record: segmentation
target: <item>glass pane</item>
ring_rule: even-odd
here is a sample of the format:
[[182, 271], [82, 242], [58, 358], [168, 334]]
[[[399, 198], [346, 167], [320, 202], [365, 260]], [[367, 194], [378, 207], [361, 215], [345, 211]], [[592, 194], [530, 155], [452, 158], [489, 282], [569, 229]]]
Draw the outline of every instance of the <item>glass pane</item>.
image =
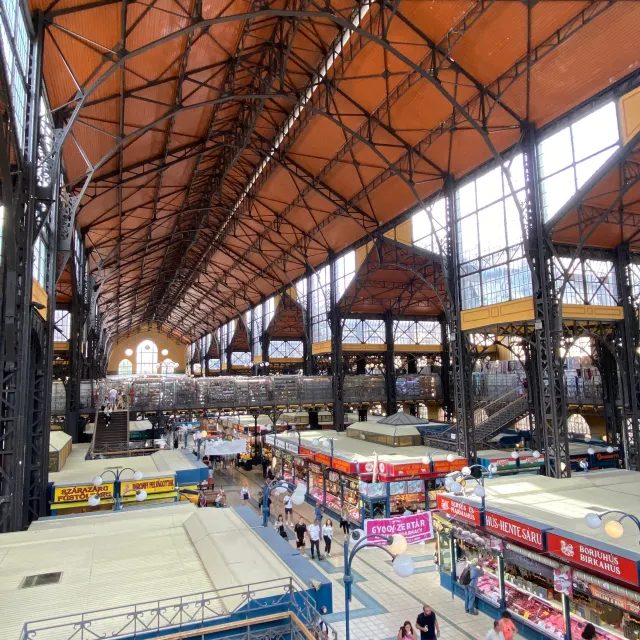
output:
[[459, 221], [460, 260], [465, 261], [478, 257], [478, 239], [477, 220], [475, 215], [472, 215]]
[[539, 145], [540, 177], [544, 178], [571, 165], [573, 161], [573, 157], [570, 128], [568, 127], [542, 141]]
[[553, 216], [573, 195], [576, 190], [574, 172], [574, 167], [569, 168], [541, 182], [544, 219], [547, 220]]
[[506, 247], [504, 211], [504, 206], [502, 201], [501, 201], [478, 212], [478, 220], [480, 255], [484, 256], [498, 250], [502, 249]]
[[458, 189], [456, 193], [457, 207], [457, 216], [462, 217], [476, 210], [475, 183], [473, 181]]
[[499, 166], [495, 168], [476, 180], [477, 206], [481, 208], [502, 198], [503, 194], [502, 187], [502, 171]]
[[579, 120], [571, 126], [575, 158], [578, 162], [606, 148], [618, 143], [619, 139], [618, 123], [615, 103], [612, 102]]

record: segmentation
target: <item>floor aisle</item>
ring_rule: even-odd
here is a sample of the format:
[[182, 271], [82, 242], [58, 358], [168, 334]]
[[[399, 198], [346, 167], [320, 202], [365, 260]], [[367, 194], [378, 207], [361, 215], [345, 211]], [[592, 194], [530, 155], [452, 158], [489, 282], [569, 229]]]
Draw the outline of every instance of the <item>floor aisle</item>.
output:
[[[484, 613], [474, 616], [465, 613], [462, 601], [440, 587], [438, 573], [433, 561], [434, 544], [428, 543], [423, 545], [414, 545], [409, 548], [409, 554], [413, 557], [416, 567], [414, 575], [405, 579], [398, 578], [393, 571], [389, 557], [382, 551], [372, 549], [360, 552], [353, 564], [354, 581], [351, 608], [351, 640], [395, 640], [400, 625], [406, 620], [414, 623], [423, 603], [428, 603], [436, 612], [439, 620], [442, 640], [483, 639], [493, 623]], [[333, 556], [316, 562], [319, 569], [334, 582], [334, 612], [326, 618], [338, 631], [340, 640], [344, 639], [344, 592], [342, 583], [343, 565], [343, 536], [335, 522]], [[257, 499], [263, 482], [261, 470], [249, 472], [241, 470], [215, 472], [215, 487], [225, 487], [230, 507], [242, 504], [240, 489], [246, 477], [253, 498]], [[313, 516], [313, 509], [308, 503], [294, 507], [294, 522], [302, 515], [308, 524]], [[272, 515], [285, 514], [281, 499], [272, 496]], [[294, 533], [289, 529], [290, 544], [294, 544]]]

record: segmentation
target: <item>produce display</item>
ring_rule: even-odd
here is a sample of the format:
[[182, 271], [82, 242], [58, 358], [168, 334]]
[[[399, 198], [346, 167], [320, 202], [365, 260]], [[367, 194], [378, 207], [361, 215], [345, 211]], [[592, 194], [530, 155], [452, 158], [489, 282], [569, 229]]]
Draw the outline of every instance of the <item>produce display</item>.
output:
[[[505, 587], [505, 593], [507, 609], [529, 625], [543, 632], [550, 638], [556, 638], [560, 640], [564, 639], [564, 622], [560, 603], [546, 600], [527, 592], [522, 591], [507, 583]], [[494, 606], [499, 606], [500, 596], [499, 583], [497, 577], [487, 572], [478, 579], [478, 592], [480, 596]], [[579, 638], [587, 622], [571, 615], [572, 637]], [[606, 631], [596, 627], [597, 635], [597, 640], [618, 640], [625, 637], [621, 634]]]

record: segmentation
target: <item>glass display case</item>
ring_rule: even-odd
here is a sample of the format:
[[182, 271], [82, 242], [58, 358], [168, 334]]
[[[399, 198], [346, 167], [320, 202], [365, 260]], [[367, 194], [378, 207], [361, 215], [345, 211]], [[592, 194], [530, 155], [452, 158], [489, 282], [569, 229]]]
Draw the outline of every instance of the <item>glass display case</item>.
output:
[[307, 464], [305, 458], [299, 456], [295, 456], [293, 462], [295, 481], [296, 484], [307, 484]]
[[309, 463], [309, 488], [307, 493], [320, 503], [323, 503], [324, 499], [324, 484], [321, 464]]
[[416, 512], [418, 509], [425, 510], [425, 489], [424, 480], [419, 479], [413, 480], [394, 482], [390, 483], [391, 506], [390, 504], [391, 515], [402, 515], [407, 509]]
[[338, 471], [327, 469], [325, 469], [326, 479], [325, 478], [326, 486], [326, 505], [335, 512], [340, 513], [341, 509], [341, 498], [340, 475]]
[[294, 472], [293, 455], [285, 453], [282, 456], [282, 475], [285, 481], [293, 482], [294, 478]]
[[341, 480], [343, 491], [343, 505], [347, 508], [350, 520], [357, 523], [361, 523], [361, 503], [359, 485], [360, 484], [357, 478], [345, 475], [341, 475]]

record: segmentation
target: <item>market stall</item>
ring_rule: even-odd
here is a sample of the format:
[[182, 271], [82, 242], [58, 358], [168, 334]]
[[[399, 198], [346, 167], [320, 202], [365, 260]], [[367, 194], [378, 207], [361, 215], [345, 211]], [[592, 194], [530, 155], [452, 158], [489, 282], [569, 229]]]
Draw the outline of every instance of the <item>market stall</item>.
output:
[[[429, 502], [435, 503], [436, 480], [442, 480], [450, 472], [462, 469], [466, 464], [466, 460], [441, 450], [427, 450], [420, 443], [420, 435], [416, 429], [408, 430], [406, 425], [401, 428], [378, 421], [357, 423], [347, 428], [345, 432], [323, 431], [321, 435], [317, 433], [270, 434], [264, 439], [275, 450], [274, 471], [289, 481], [306, 484], [308, 488], [307, 499], [314, 504], [321, 504], [336, 519], [345, 507], [352, 522], [361, 525], [365, 519], [382, 518], [427, 510]], [[405, 415], [400, 419], [424, 424], [424, 420]]]
[[[478, 583], [478, 608], [496, 618], [506, 608], [518, 624], [522, 635], [527, 638], [579, 639], [587, 623], [595, 625], [598, 640], [640, 639], [640, 554], [638, 550], [638, 530], [629, 531], [624, 541], [595, 533], [584, 524], [584, 515], [594, 508], [606, 512], [605, 503], [614, 507], [618, 501], [630, 505], [638, 505], [637, 481], [626, 472], [609, 472], [560, 481], [541, 477], [519, 483], [507, 478], [486, 482], [486, 505], [483, 512], [481, 501], [464, 495], [440, 494], [438, 500], [439, 512], [434, 514], [438, 564], [442, 586], [462, 597], [464, 588], [457, 582], [461, 571], [460, 559], [480, 560], [485, 570]], [[610, 474], [624, 474], [617, 479]]]

